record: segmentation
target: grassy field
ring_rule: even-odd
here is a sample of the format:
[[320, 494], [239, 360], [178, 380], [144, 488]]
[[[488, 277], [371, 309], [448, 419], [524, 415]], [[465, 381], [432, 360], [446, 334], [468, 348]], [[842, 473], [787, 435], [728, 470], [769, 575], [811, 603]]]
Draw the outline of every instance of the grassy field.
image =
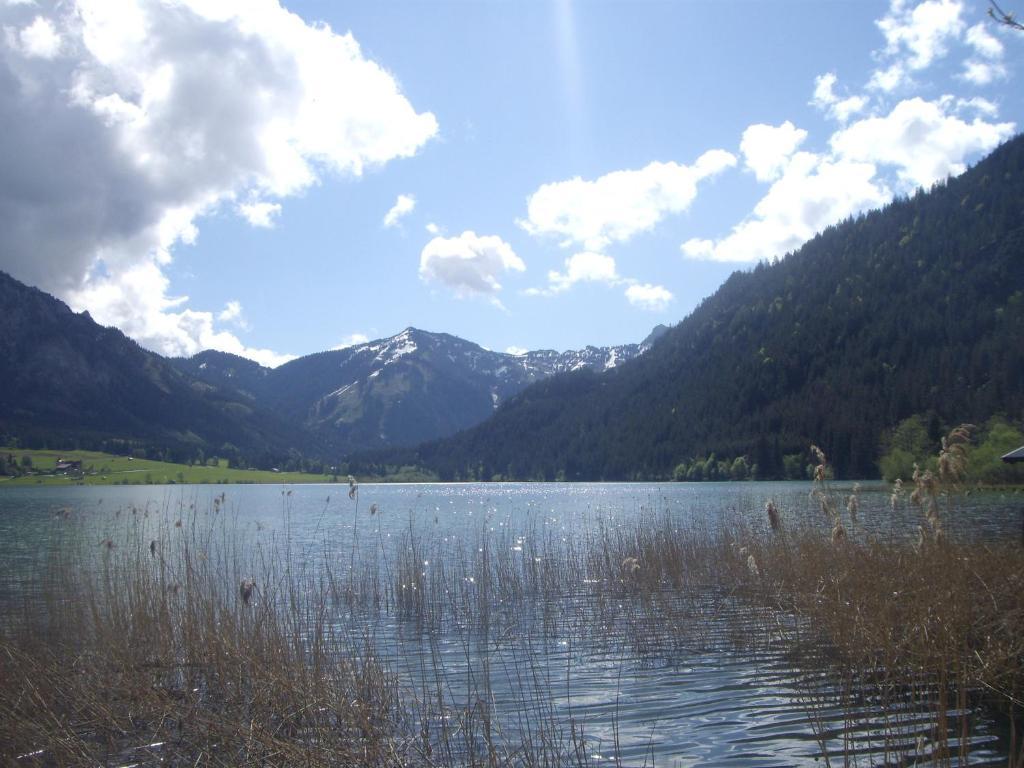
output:
[[[273, 483], [318, 483], [331, 482], [334, 476], [291, 472], [279, 472], [228, 468], [226, 460], [220, 460], [218, 466], [194, 466], [127, 457], [92, 451], [62, 451], [32, 450], [1, 447], [0, 455], [13, 455], [20, 467], [26, 455], [31, 461], [31, 467], [26, 469], [30, 473], [19, 477], [0, 477], [0, 486], [47, 485], [65, 485], [76, 483], [91, 485], [132, 484]], [[52, 474], [58, 459], [82, 461], [82, 476]], [[339, 481], [344, 482], [348, 478], [340, 476]]]

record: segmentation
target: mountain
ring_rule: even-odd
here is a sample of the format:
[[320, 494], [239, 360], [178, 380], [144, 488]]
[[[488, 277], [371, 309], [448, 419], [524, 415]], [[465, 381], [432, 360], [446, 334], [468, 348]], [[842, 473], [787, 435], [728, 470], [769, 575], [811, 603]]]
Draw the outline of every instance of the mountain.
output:
[[17, 436], [28, 444], [106, 448], [117, 450], [145, 447], [152, 455], [184, 460], [217, 453], [228, 455], [243, 453], [267, 463], [294, 452], [315, 450], [314, 440], [250, 399], [239, 396], [233, 387], [216, 386], [187, 375], [161, 356], [145, 350], [118, 330], [97, 325], [87, 313], [77, 314], [52, 296], [27, 286], [0, 272], [0, 425], [0, 436]]
[[[1019, 419], [1024, 412], [1024, 138], [1017, 137], [959, 177], [829, 228], [783, 260], [734, 274], [682, 322], [665, 332], [649, 352], [608, 372], [585, 370], [544, 380], [514, 396], [486, 422], [451, 438], [391, 456], [392, 461], [421, 464], [445, 477], [583, 479], [670, 478], [678, 465], [685, 470], [740, 458], [761, 477], [783, 477], [787, 467], [805, 462], [810, 443], [822, 445], [840, 476], [877, 477], [877, 460], [885, 433], [910, 415], [922, 415], [935, 437], [955, 422], [982, 422], [996, 413]], [[367, 467], [388, 456], [368, 456]]]
[[236, 389], [239, 397], [264, 406], [311, 433], [340, 454], [392, 445], [405, 446], [450, 435], [486, 420], [499, 405], [529, 385], [559, 373], [583, 370], [610, 370], [644, 353], [663, 330], [659, 325], [643, 343], [560, 352], [543, 350], [517, 355], [494, 352], [454, 336], [408, 328], [394, 336], [342, 349], [308, 355], [271, 370], [234, 355], [211, 351], [173, 362], [182, 372], [221, 389]]
[[76, 314], [57, 299], [0, 274], [0, 442], [14, 436], [31, 445], [146, 450], [149, 455], [188, 460], [215, 454], [259, 466], [294, 466], [304, 458], [332, 459], [359, 449], [409, 445], [450, 435], [485, 420], [499, 405], [529, 385], [560, 372], [611, 369], [640, 355], [654, 342], [563, 352], [544, 350], [517, 355], [492, 352], [458, 337], [409, 328], [390, 338], [302, 357], [273, 370], [233, 354], [207, 350], [190, 358], [167, 359], [140, 347], [119, 331], [97, 325], [87, 313]]

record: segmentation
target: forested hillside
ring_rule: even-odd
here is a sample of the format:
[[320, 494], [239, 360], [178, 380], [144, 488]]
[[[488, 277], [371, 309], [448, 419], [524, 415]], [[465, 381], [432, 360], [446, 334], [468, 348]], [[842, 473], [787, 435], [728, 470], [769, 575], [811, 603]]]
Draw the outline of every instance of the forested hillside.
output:
[[118, 330], [97, 325], [87, 313], [75, 314], [65, 304], [0, 272], [0, 437], [5, 445], [16, 440], [29, 447], [106, 449], [118, 453], [137, 451], [147, 456], [185, 462], [217, 455], [233, 459], [244, 456], [256, 466], [278, 464], [303, 452], [316, 455], [317, 446], [308, 435], [238, 395], [234, 389], [210, 385], [183, 374], [162, 357], [143, 349]]
[[1016, 138], [958, 178], [830, 228], [782, 260], [735, 274], [641, 358], [606, 373], [579, 372], [544, 381], [520, 393], [481, 426], [391, 459], [418, 463], [447, 477], [581, 479], [669, 478], [675, 470], [713, 457], [730, 462], [740, 457], [760, 477], [784, 477], [787, 462], [799, 462], [812, 441], [824, 447], [840, 476], [875, 477], [885, 434], [905, 418], [919, 414], [937, 435], [945, 426], [964, 421], [982, 422], [997, 413], [1019, 420], [1024, 409], [1024, 139]]

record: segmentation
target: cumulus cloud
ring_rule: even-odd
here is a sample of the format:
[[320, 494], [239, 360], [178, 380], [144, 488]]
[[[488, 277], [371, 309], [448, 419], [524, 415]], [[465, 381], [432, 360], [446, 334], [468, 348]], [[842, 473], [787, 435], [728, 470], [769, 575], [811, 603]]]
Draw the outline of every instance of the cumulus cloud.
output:
[[435, 237], [426, 244], [421, 253], [419, 273], [422, 280], [442, 284], [461, 297], [474, 296], [485, 296], [497, 303], [497, 295], [503, 288], [497, 279], [507, 271], [524, 272], [526, 267], [510, 246], [497, 236], [479, 236], [472, 231], [465, 231], [460, 236], [451, 238]]
[[965, 80], [976, 85], [986, 85], [996, 80], [1005, 78], [1007, 75], [1006, 67], [1000, 62], [981, 61], [974, 59], [968, 59], [964, 64], [964, 69], [961, 77]]
[[864, 119], [833, 135], [830, 142], [833, 152], [846, 160], [874, 163], [890, 166], [896, 169], [900, 190], [907, 193], [918, 187], [927, 187], [940, 180], [965, 171], [967, 155], [992, 149], [1014, 133], [1013, 123], [990, 123], [978, 118], [968, 123], [954, 114], [955, 104], [951, 98], [928, 101], [916, 97], [898, 103], [888, 115]]
[[964, 62], [964, 69], [960, 77], [972, 84], [982, 86], [1007, 76], [1007, 70], [1002, 61], [1004, 50], [1002, 42], [988, 32], [982, 22], [968, 29], [965, 40], [975, 54]]
[[808, 136], [806, 131], [795, 127], [792, 122], [786, 121], [778, 126], [759, 124], [751, 125], [743, 133], [740, 145], [740, 150], [744, 157], [745, 165], [754, 172], [757, 181], [770, 181], [776, 179], [782, 172], [792, 155]]
[[249, 322], [245, 316], [241, 303], [237, 300], [231, 300], [226, 303], [224, 308], [217, 316], [217, 320], [221, 322], [229, 323], [242, 330], [250, 330]]
[[225, 321], [236, 321], [241, 320], [243, 315], [241, 303], [235, 299], [227, 302], [224, 309], [218, 314], [218, 320]]
[[[150, 261], [127, 267], [116, 280], [89, 280], [77, 295], [85, 307], [103, 306], [104, 323], [116, 326], [135, 339], [160, 339], [166, 354], [177, 356], [190, 356], [204, 349], [215, 349], [249, 358], [269, 367], [275, 367], [295, 357], [265, 349], [246, 346], [232, 333], [215, 328], [215, 318], [212, 312], [184, 309], [188, 296], [172, 297], [168, 295], [169, 282], [156, 263]], [[230, 303], [225, 311], [231, 312]]]
[[851, 95], [844, 98], [839, 96], [834, 92], [838, 77], [833, 73], [827, 73], [816, 78], [811, 104], [818, 108], [841, 123], [845, 123], [854, 115], [862, 112], [868, 105], [870, 99], [861, 95]]
[[32, 23], [20, 30], [10, 27], [4, 27], [6, 41], [11, 48], [19, 49], [25, 56], [46, 59], [53, 59], [60, 51], [61, 39], [52, 22], [43, 16], [37, 16]]
[[691, 238], [682, 244], [680, 247], [683, 254], [691, 258], [710, 258], [714, 255], [715, 243], [711, 239]]
[[279, 203], [252, 202], [298, 194], [330, 172], [356, 178], [367, 168], [416, 153], [438, 130], [433, 114], [416, 112], [389, 73], [365, 56], [351, 34], [337, 34], [324, 24], [310, 25], [272, 0], [219, 2], [138, 0], [41, 0], [35, 5], [0, 6], [5, 45], [0, 50], [0, 122], [5, 128], [0, 150], [3, 193], [0, 197], [0, 267], [21, 279], [59, 294], [78, 309], [87, 308], [98, 321], [119, 326], [143, 344], [167, 354], [189, 354], [209, 346], [238, 352], [241, 342], [213, 329], [213, 314], [182, 308], [186, 300], [171, 297], [162, 271], [177, 244], [195, 240], [202, 217], [226, 206], [258, 226], [271, 224]]
[[529, 197], [527, 218], [519, 224], [534, 236], [558, 236], [564, 245], [581, 244], [589, 251], [600, 252], [613, 242], [625, 242], [637, 234], [651, 229], [667, 216], [685, 211], [697, 196], [697, 183], [737, 164], [735, 155], [718, 149], [706, 152], [691, 166], [670, 162], [653, 162], [641, 169], [611, 172], [594, 180], [572, 179], [543, 185]]
[[399, 194], [394, 205], [386, 214], [383, 220], [383, 225], [390, 228], [396, 226], [401, 218], [412, 212], [415, 208], [416, 202], [414, 195]]
[[956, 110], [959, 112], [972, 111], [977, 114], [992, 118], [997, 117], [999, 110], [998, 105], [991, 101], [982, 97], [973, 97], [968, 99], [961, 98], [956, 100]]
[[370, 340], [367, 335], [360, 333], [352, 333], [347, 336], [338, 344], [330, 348], [333, 350], [339, 350], [366, 343]]
[[875, 181], [875, 166], [871, 163], [831, 160], [813, 153], [802, 152], [795, 155], [782, 177], [771, 186], [766, 194], [756, 205], [751, 215], [737, 225], [729, 235], [714, 244], [714, 248], [684, 249], [686, 255], [696, 258], [709, 258], [717, 261], [750, 262], [780, 256], [802, 244], [821, 229], [853, 213], [883, 204], [891, 197], [890, 191]]
[[505, 353], [516, 356], [522, 356], [528, 353], [528, 349], [516, 346], [510, 346], [505, 349]]
[[1003, 43], [987, 31], [985, 23], [979, 23], [968, 29], [965, 40], [975, 51], [979, 55], [987, 59], [994, 60], [1002, 58], [1004, 51]]
[[886, 47], [880, 54], [888, 64], [874, 73], [868, 87], [889, 93], [909, 82], [913, 72], [925, 69], [947, 53], [949, 44], [958, 39], [966, 26], [962, 18], [964, 10], [962, 0], [926, 0], [913, 6], [906, 0], [892, 0], [888, 14], [875, 23], [886, 39]]
[[779, 257], [803, 244], [821, 229], [851, 215], [885, 204], [897, 193], [907, 193], [963, 171], [970, 156], [989, 151], [1013, 134], [1013, 123], [994, 123], [977, 116], [968, 122], [957, 113], [968, 108], [982, 115], [991, 104], [943, 97], [931, 102], [917, 97], [899, 102], [887, 114], [863, 118], [835, 132], [830, 139], [828, 153], [796, 152], [750, 214], [718, 242], [693, 237], [680, 247], [686, 257], [725, 261], [748, 262]]
[[260, 202], [239, 204], [236, 209], [240, 216], [247, 220], [249, 224], [255, 227], [266, 228], [272, 228], [275, 222], [274, 219], [281, 211], [281, 205], [276, 203]]
[[432, 222], [428, 222], [425, 226], [425, 230], [432, 235], [437, 235], [441, 233], [441, 229], [436, 223]]
[[553, 295], [567, 291], [574, 285], [581, 282], [596, 282], [615, 285], [623, 280], [617, 273], [614, 259], [610, 256], [593, 252], [580, 252], [566, 259], [564, 272], [553, 270], [548, 272], [548, 286], [544, 288], [531, 288], [526, 291], [526, 295]]
[[659, 312], [665, 310], [674, 297], [667, 289], [659, 285], [645, 284], [633, 284], [626, 289], [625, 295], [630, 304], [649, 311]]

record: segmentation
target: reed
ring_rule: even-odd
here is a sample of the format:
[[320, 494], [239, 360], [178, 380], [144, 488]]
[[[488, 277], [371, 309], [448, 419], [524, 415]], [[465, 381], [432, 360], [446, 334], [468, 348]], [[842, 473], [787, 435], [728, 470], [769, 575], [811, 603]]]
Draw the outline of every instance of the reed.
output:
[[[553, 641], [585, 642], [588, 654], [603, 650], [639, 661], [686, 658], [722, 647], [786, 648], [801, 674], [797, 681], [814, 723], [838, 705], [848, 725], [841, 740], [821, 727], [821, 752], [826, 762], [966, 764], [978, 707], [1001, 713], [1010, 767], [1024, 765], [1020, 733], [1024, 692], [1024, 554], [1017, 544], [973, 543], [930, 534], [920, 542], [869, 535], [860, 525], [857, 494], [842, 499], [829, 485], [827, 459], [820, 451], [814, 502], [825, 513], [820, 525], [799, 525], [772, 501], [761, 517], [682, 523], [675, 514], [646, 510], [627, 523], [599, 516], [576, 536], [565, 536], [535, 521], [517, 529], [487, 527], [452, 538], [410, 518], [403, 534], [386, 539], [358, 517], [358, 486], [350, 486], [353, 537], [362, 534], [360, 547], [337, 545], [327, 533], [315, 547], [294, 541], [287, 496], [278, 533], [257, 532], [233, 519], [223, 497], [207, 511], [127, 510], [101, 530], [64, 511], [53, 520], [53, 536], [32, 587], [0, 622], [0, 761], [22, 765], [204, 764], [209, 765], [589, 765], [597, 752], [616, 761], [622, 750], [618, 728], [598, 729], [563, 700], [574, 670], [548, 658]], [[945, 493], [956, 464], [952, 440], [946, 477], [915, 479], [927, 525], [955, 510]], [[366, 520], [379, 521], [379, 509], [370, 504]]]
[[286, 558], [236, 538], [238, 530], [194, 514], [190, 520], [156, 526], [134, 510], [135, 519], [96, 546], [79, 537], [87, 531], [68, 521], [38, 578], [38, 593], [4, 624], [0, 642], [0, 738], [4, 760], [30, 765], [92, 765], [154, 760], [222, 765], [267, 764], [400, 764], [402, 743], [396, 738], [405, 715], [394, 678], [366, 650], [354, 645], [324, 620], [327, 611], [323, 590], [292, 570]]

